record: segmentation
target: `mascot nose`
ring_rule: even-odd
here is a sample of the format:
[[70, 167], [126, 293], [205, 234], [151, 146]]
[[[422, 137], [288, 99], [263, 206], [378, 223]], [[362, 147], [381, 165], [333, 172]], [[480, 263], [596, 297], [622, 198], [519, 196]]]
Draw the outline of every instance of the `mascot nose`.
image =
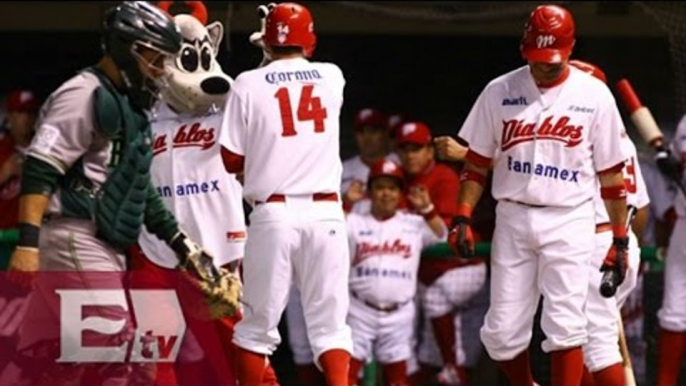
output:
[[201, 89], [206, 93], [211, 95], [215, 95], [224, 94], [228, 92], [230, 87], [229, 83], [224, 79], [220, 77], [213, 77], [205, 79], [201, 83]]

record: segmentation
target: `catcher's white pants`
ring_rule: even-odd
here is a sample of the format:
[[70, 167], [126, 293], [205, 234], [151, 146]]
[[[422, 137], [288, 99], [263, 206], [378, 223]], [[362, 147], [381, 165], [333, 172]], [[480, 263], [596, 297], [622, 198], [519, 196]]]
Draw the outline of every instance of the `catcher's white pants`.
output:
[[548, 207], [537, 208], [500, 200], [496, 209], [496, 222], [491, 259], [491, 303], [481, 330], [481, 338], [491, 358], [498, 361], [510, 360], [529, 347], [532, 334], [533, 321], [540, 295], [544, 295], [541, 327], [547, 338], [541, 346], [547, 352], [581, 346], [587, 342], [586, 319], [584, 307], [588, 288], [588, 264], [593, 252], [595, 232], [594, 209], [591, 199], [575, 208]]
[[349, 305], [348, 282], [350, 261], [346, 227], [340, 202], [312, 201], [311, 196], [301, 197], [288, 196], [285, 202], [274, 202], [257, 205], [251, 214], [244, 261], [244, 317], [236, 326], [233, 340], [236, 345], [250, 351], [270, 355], [281, 341], [277, 328], [281, 316], [286, 306], [292, 282], [299, 288], [310, 342], [316, 363], [323, 352], [334, 349], [342, 349], [352, 353], [351, 329], [345, 324]]
[[664, 269], [664, 289], [662, 306], [658, 314], [660, 327], [667, 330], [677, 332], [686, 331], [686, 306], [684, 302], [686, 294], [686, 218], [680, 216], [677, 220], [671, 236]]
[[620, 313], [619, 309], [635, 287], [638, 279], [638, 273], [640, 262], [640, 249], [636, 238], [632, 232], [630, 233], [629, 262], [626, 279], [618, 289], [614, 298], [604, 298], [599, 291], [602, 275], [600, 268], [612, 243], [613, 236], [611, 230], [595, 234], [595, 250], [589, 266], [589, 283], [586, 307], [588, 338], [588, 343], [583, 346], [584, 360], [586, 365], [591, 372], [599, 371], [611, 365], [622, 362], [622, 358], [619, 349], [618, 341], [619, 337], [618, 320]]

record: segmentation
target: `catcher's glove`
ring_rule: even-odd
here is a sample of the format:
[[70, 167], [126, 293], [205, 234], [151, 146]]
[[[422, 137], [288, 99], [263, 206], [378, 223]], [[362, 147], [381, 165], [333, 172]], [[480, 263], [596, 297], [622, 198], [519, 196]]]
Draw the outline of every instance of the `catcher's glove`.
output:
[[188, 248], [186, 254], [179, 254], [180, 259], [178, 268], [185, 272], [190, 284], [201, 292], [206, 301], [206, 308], [201, 304], [192, 304], [190, 312], [200, 319], [216, 319], [235, 316], [240, 310], [240, 301], [242, 293], [242, 286], [238, 274], [230, 272], [225, 269], [218, 269], [214, 266], [212, 257], [197, 245], [181, 234], [185, 238], [184, 245]]

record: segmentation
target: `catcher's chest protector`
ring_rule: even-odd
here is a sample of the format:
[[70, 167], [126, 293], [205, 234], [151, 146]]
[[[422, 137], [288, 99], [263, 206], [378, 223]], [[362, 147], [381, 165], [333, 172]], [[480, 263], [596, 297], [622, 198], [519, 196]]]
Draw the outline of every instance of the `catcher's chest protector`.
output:
[[[107, 179], [100, 189], [96, 191], [89, 189], [87, 178], [70, 178], [72, 187], [63, 190], [62, 200], [64, 207], [82, 214], [88, 213], [88, 218], [92, 218], [96, 224], [99, 237], [114, 247], [124, 249], [136, 242], [143, 223], [146, 200], [151, 186], [149, 173], [152, 160], [151, 133], [149, 122], [144, 114], [133, 109], [127, 98], [116, 90], [107, 77], [96, 68], [87, 69], [99, 77], [101, 85], [96, 91], [93, 107], [96, 127], [111, 143], [111, 157], [108, 165], [109, 173]], [[85, 189], [74, 189], [73, 183], [80, 179]], [[83, 168], [76, 167], [74, 174], [83, 174], [78, 172]]]

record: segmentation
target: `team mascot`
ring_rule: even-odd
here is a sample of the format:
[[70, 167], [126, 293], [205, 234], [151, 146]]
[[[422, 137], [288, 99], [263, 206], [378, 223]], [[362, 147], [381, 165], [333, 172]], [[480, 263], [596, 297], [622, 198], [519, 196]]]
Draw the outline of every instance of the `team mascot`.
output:
[[[143, 272], [145, 284], [155, 289], [169, 286], [170, 273], [180, 268], [193, 278], [203, 294], [205, 302], [184, 301], [183, 291], [179, 295], [181, 305], [189, 325], [176, 364], [158, 364], [155, 385], [214, 384], [234, 384], [236, 371], [235, 357], [237, 348], [232, 342], [234, 325], [241, 319], [239, 271], [246, 240], [246, 228], [242, 197], [242, 187], [236, 177], [226, 172], [220, 155], [219, 130], [231, 130], [222, 126], [223, 108], [233, 80], [224, 72], [216, 59], [223, 35], [223, 26], [219, 21], [207, 25], [208, 12], [201, 1], [187, 1], [174, 3], [174, 8], [184, 6], [190, 9], [190, 14], [182, 13], [173, 16], [182, 33], [183, 39], [182, 47], [177, 56], [165, 61], [165, 77], [168, 85], [151, 114], [151, 122], [154, 139], [151, 178], [167, 206], [191, 238], [203, 246], [212, 257], [211, 267], [180, 266], [172, 251], [147, 232], [139, 238], [140, 249], [132, 255], [132, 266], [135, 272]], [[278, 385], [273, 369], [269, 366], [263, 385]], [[174, 2], [164, 1], [157, 5], [170, 14]], [[214, 350], [212, 346], [219, 346], [220, 351]]]

